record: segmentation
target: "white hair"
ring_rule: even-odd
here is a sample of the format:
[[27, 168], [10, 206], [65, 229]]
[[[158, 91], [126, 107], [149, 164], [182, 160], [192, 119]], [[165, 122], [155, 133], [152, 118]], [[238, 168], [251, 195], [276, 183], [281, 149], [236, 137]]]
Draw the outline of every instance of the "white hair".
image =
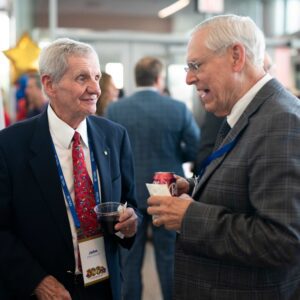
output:
[[96, 51], [88, 44], [77, 41], [67, 38], [59, 38], [46, 47], [42, 49], [39, 60], [39, 72], [41, 76], [46, 75], [50, 76], [54, 82], [59, 82], [67, 70], [68, 66], [67, 58], [71, 56], [88, 56], [94, 53], [98, 59]]
[[209, 28], [206, 41], [205, 42], [206, 47], [211, 50], [216, 51], [220, 49], [225, 48], [237, 42], [243, 44], [246, 50], [246, 56], [252, 65], [262, 66], [263, 64], [265, 49], [265, 40], [263, 32], [258, 27], [251, 18], [243, 16], [231, 15], [220, 15], [207, 19], [195, 27], [192, 32], [192, 35], [199, 31], [200, 29]]

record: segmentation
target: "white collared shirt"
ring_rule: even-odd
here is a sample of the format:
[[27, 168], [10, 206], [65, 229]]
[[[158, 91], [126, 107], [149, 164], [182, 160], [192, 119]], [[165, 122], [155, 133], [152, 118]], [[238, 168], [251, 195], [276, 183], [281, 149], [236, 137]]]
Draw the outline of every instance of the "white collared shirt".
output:
[[268, 81], [272, 79], [271, 75], [267, 73], [263, 78], [258, 81], [255, 85], [251, 87], [241, 99], [239, 99], [233, 107], [230, 113], [227, 117], [227, 121], [231, 128], [233, 128], [247, 107], [251, 102], [254, 98], [257, 93]]
[[159, 91], [156, 87], [152, 86], [138, 86], [140, 87], [136, 87], [135, 92], [146, 91], [152, 91], [160, 93], [159, 92]]
[[[73, 167], [72, 156], [72, 141], [75, 131], [75, 130], [66, 123], [57, 117], [50, 104], [47, 110], [49, 125], [50, 132], [55, 149], [60, 162], [60, 163], [67, 187], [70, 193], [73, 203], [75, 198], [74, 185]], [[81, 122], [76, 131], [80, 133], [81, 137], [83, 152], [84, 150], [85, 159], [87, 170], [90, 176], [92, 175], [91, 166], [89, 146], [88, 144], [87, 127], [86, 119]], [[69, 221], [72, 234], [72, 238], [76, 263], [76, 273], [79, 273], [78, 268], [78, 249], [77, 234], [76, 229], [72, 215], [64, 194], [65, 204], [67, 209], [67, 213]]]

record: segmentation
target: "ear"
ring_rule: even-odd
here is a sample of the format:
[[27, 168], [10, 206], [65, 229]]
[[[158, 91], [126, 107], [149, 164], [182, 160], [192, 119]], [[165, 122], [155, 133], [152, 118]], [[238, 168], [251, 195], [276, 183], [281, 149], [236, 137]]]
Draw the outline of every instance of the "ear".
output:
[[44, 90], [47, 96], [51, 98], [55, 93], [55, 86], [50, 76], [48, 75], [43, 75], [41, 78], [41, 80]]
[[233, 45], [231, 51], [232, 63], [233, 70], [236, 72], [238, 72], [242, 70], [245, 64], [246, 56], [246, 52], [245, 48], [242, 44], [238, 43]]
[[155, 87], [162, 92], [164, 88], [165, 84], [164, 85], [164, 81], [165, 83], [163, 75], [160, 75], [156, 78], [155, 83]]
[[157, 76], [154, 83], [156, 86], [159, 85], [161, 79], [160, 76]]

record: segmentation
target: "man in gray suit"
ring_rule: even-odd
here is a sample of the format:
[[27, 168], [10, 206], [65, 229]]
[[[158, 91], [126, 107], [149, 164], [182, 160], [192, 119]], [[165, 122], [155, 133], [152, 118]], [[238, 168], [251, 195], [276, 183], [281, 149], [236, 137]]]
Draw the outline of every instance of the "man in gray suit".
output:
[[150, 197], [148, 212], [157, 216], [154, 221], [155, 225], [178, 231], [175, 261], [175, 299], [220, 300], [295, 300], [300, 299], [300, 159], [299, 151], [300, 139], [300, 103], [298, 99], [285, 90], [281, 84], [264, 71], [263, 66], [265, 43], [263, 34], [250, 18], [230, 15], [214, 17], [202, 23], [192, 32], [187, 51], [187, 83], [195, 85], [206, 110], [218, 116], [226, 116], [230, 130], [208, 161], [202, 176], [197, 180], [186, 180], [182, 178], [177, 180], [180, 197]]
[[[138, 231], [132, 250], [127, 253], [123, 251], [122, 255], [124, 266], [124, 299], [131, 300], [141, 300], [142, 291], [141, 272], [147, 235], [147, 229], [152, 220], [146, 211], [149, 194], [144, 183], [152, 183], [154, 172], [161, 171], [170, 171], [183, 176], [182, 162], [194, 160], [197, 154], [200, 134], [199, 129], [191, 113], [187, 108], [185, 104], [162, 94], [164, 86], [163, 65], [156, 57], [143, 57], [135, 66], [135, 78], [138, 89], [132, 96], [122, 99], [108, 106], [107, 117], [123, 125], [127, 129], [133, 150], [136, 175], [138, 207], [143, 213], [143, 222]], [[172, 299], [173, 271], [176, 232], [162, 228], [153, 227], [153, 240], [157, 268], [164, 300]]]

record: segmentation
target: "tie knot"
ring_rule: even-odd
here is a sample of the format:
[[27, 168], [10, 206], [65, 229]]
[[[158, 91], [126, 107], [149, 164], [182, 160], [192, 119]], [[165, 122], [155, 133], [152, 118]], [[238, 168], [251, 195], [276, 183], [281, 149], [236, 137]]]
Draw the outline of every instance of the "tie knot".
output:
[[80, 133], [76, 131], [75, 132], [73, 137], [73, 141], [76, 143], [80, 143]]

